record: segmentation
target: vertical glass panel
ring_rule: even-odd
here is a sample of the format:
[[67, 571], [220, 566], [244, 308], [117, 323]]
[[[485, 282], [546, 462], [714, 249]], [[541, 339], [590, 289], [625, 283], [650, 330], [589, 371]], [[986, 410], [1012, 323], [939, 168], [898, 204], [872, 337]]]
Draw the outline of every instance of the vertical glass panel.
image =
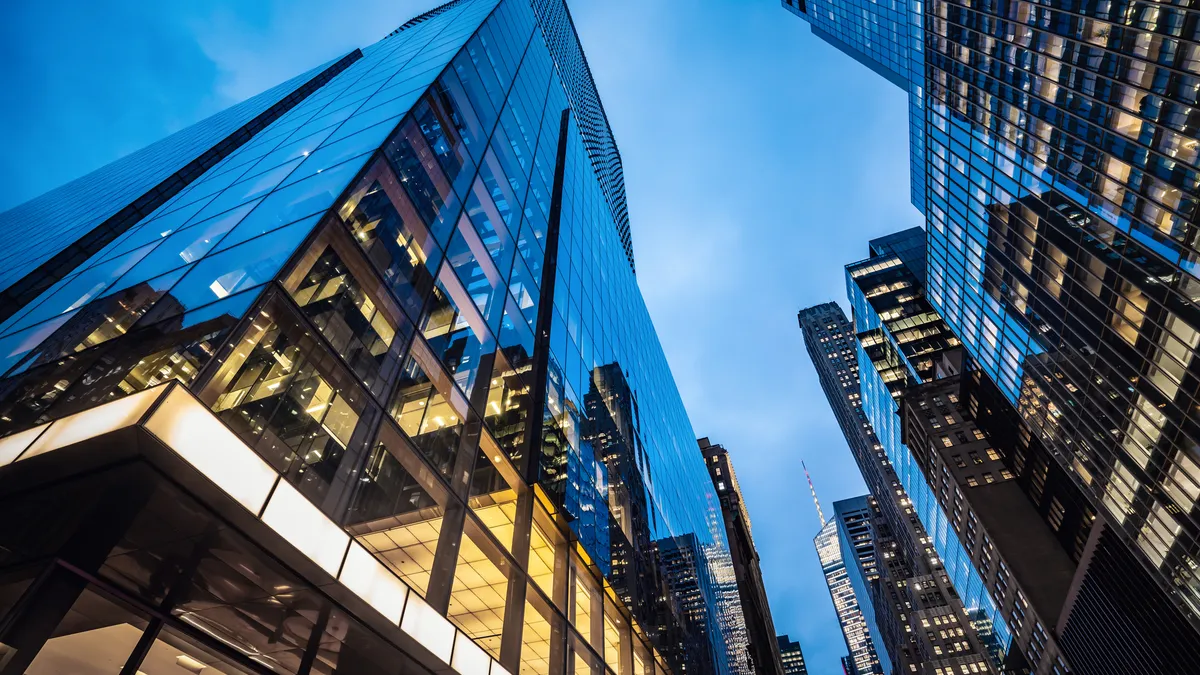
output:
[[436, 157], [415, 122], [409, 119], [401, 126], [400, 130], [384, 148], [385, 155], [424, 222], [431, 225], [437, 221], [442, 210], [454, 202], [452, 182], [442, 169]]
[[[541, 589], [544, 595], [558, 606], [560, 595], [565, 599], [565, 595], [559, 587], [560, 582], [565, 584], [563, 574], [566, 568], [568, 550], [566, 541], [549, 515], [539, 502], [535, 502], [527, 572], [531, 581]], [[565, 610], [566, 606], [559, 609]]]
[[495, 658], [499, 658], [510, 571], [508, 562], [486, 537], [472, 518], [468, 516], [460, 545], [453, 586], [447, 617]]
[[444, 516], [447, 492], [443, 485], [396, 430], [386, 422], [381, 427], [378, 441], [363, 472], [348, 515], [348, 530], [364, 546], [392, 569], [411, 587], [423, 595], [427, 590], [431, 571]]
[[530, 586], [527, 592], [527, 600], [525, 605], [520, 668], [519, 675], [559, 675], [563, 670], [565, 640], [564, 627], [560, 619], [554, 615], [545, 599], [537, 593], [536, 587]]
[[572, 651], [570, 659], [573, 675], [597, 675], [602, 672], [602, 667], [598, 658], [586, 645], [586, 644], [575, 635], [572, 640]]
[[617, 675], [628, 675], [628, 669], [625, 664], [626, 653], [630, 646], [630, 636], [628, 623], [620, 613], [612, 601], [606, 598], [604, 624], [605, 639], [604, 658], [607, 665]]
[[464, 123], [460, 117], [451, 112], [453, 104], [444, 90], [435, 86], [430, 97], [423, 99], [414, 110], [414, 117], [429, 147], [435, 154], [447, 178], [451, 181], [456, 192], [462, 193], [471, 180], [474, 172], [474, 163], [467, 149], [467, 142], [459, 125]]
[[494, 201], [481, 172], [481, 177], [474, 183], [466, 204], [466, 211], [479, 236], [496, 266], [502, 278], [507, 280], [516, 248], [514, 237], [509, 233], [507, 221], [512, 219], [513, 214], [508, 207], [508, 202], [502, 200], [503, 210]]
[[408, 359], [402, 371], [391, 405], [390, 413], [421, 452], [440, 473], [449, 478], [467, 409], [467, 401], [445, 375], [429, 346], [423, 340], [414, 339]]
[[[484, 364], [484, 357], [490, 355], [494, 348], [494, 342], [480, 312], [449, 266], [444, 265], [431, 298], [426, 316], [420, 328], [432, 351], [437, 354], [442, 364], [452, 375], [457, 385], [469, 399], [472, 395], [477, 377], [483, 370], [490, 368], [490, 364]], [[483, 372], [485, 378], [490, 372]]]
[[213, 410], [292, 483], [311, 497], [320, 497], [328, 491], [366, 407], [366, 398], [354, 382], [325, 355], [324, 348], [310, 336], [282, 302], [271, 300], [259, 320], [252, 324], [211, 384], [206, 398], [215, 400]]
[[598, 651], [601, 646], [599, 615], [603, 600], [602, 591], [587, 567], [577, 555], [572, 555], [575, 572], [574, 577], [573, 600], [569, 616], [575, 629], [583, 639]]
[[393, 379], [399, 366], [397, 339], [401, 344], [411, 335], [411, 325], [400, 313], [387, 295], [367, 294], [360, 279], [371, 279], [369, 270], [362, 267], [355, 273], [332, 246], [321, 244], [308, 254], [285, 284], [294, 299], [304, 313], [372, 392], [383, 396], [385, 385]]
[[144, 618], [89, 589], [85, 589], [59, 623], [51, 638], [45, 642], [26, 671], [27, 675], [109, 675], [120, 672], [140, 638], [148, 622]]
[[654, 666], [644, 642], [639, 638], [635, 637], [633, 641], [634, 646], [633, 657], [633, 675], [650, 675]]
[[471, 479], [469, 505], [476, 516], [505, 548], [511, 551], [516, 514], [517, 486], [522, 484], [515, 469], [502, 454], [496, 443], [485, 429], [481, 434], [480, 445]]
[[415, 318], [420, 315], [424, 301], [434, 283], [434, 273], [441, 259], [441, 253], [429, 230], [386, 162], [377, 161], [367, 172], [350, 196], [338, 209], [339, 214], [370, 260], [378, 267], [389, 287], [409, 316]]
[[526, 444], [530, 415], [536, 408], [532, 399], [533, 345], [533, 334], [519, 316], [514, 319], [512, 312], [514, 303], [509, 299], [509, 309], [505, 312], [500, 331], [500, 349], [495, 355], [484, 414], [487, 425], [493, 432], [504, 451], [514, 462], [518, 461]]
[[447, 258], [485, 321], [493, 331], [498, 328], [499, 320], [504, 308], [507, 286], [483, 242], [465, 214], [460, 220], [460, 224], [453, 236], [447, 250]]

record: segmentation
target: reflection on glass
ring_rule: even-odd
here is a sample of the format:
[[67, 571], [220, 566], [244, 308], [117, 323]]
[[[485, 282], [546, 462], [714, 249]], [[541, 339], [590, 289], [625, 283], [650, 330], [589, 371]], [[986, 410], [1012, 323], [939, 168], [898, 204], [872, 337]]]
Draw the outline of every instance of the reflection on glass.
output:
[[458, 387], [469, 399], [472, 395], [485, 356], [490, 354], [495, 344], [478, 309], [450, 268], [444, 265], [442, 269], [421, 329], [431, 348], [438, 356], [442, 364], [452, 375]]
[[298, 273], [304, 275], [290, 294], [332, 346], [373, 392], [382, 393], [383, 382], [393, 375], [397, 367], [395, 355], [391, 348], [397, 334], [400, 317], [372, 299], [333, 248], [325, 248], [324, 252]]
[[433, 271], [440, 261], [441, 254], [429, 231], [386, 162], [378, 160], [370, 168], [346, 201], [338, 208], [338, 212], [355, 239], [382, 273], [386, 282], [410, 317], [419, 317], [425, 297], [433, 285]]
[[89, 589], [81, 594], [53, 632], [54, 637], [45, 642], [25, 672], [29, 675], [109, 675], [120, 672], [140, 638], [147, 624], [144, 618]]
[[192, 308], [224, 298], [241, 290], [263, 284], [271, 280], [303, 240], [312, 231], [315, 221], [309, 220], [294, 224], [230, 249], [209, 256], [194, 265], [171, 292], [184, 307]]
[[286, 312], [282, 303], [275, 302], [252, 325], [211, 385], [215, 390], [214, 411], [293, 483], [321, 495], [327, 490], [364, 410], [365, 400], [355, 384], [327, 358], [322, 358], [321, 349]]
[[194, 641], [171, 629], [164, 627], [136, 671], [143, 675], [248, 675], [250, 672], [225, 661], [214, 653], [197, 645]]
[[[60, 334], [52, 335], [41, 344], [48, 354], [65, 355], [9, 380], [0, 395], [0, 433], [54, 416], [58, 417], [172, 380], [188, 384], [194, 382], [248, 306], [256, 292], [250, 291], [193, 311], [153, 322], [146, 322], [158, 318], [159, 309], [168, 305], [179, 308], [168, 294], [134, 326], [127, 339], [101, 343], [97, 348], [74, 352], [80, 334], [94, 335], [96, 321], [63, 328]], [[101, 326], [112, 326], [100, 316]], [[97, 302], [107, 308], [107, 299]], [[87, 386], [75, 387], [79, 381]]]
[[454, 459], [466, 413], [466, 401], [443, 374], [428, 346], [421, 339], [414, 339], [408, 360], [403, 369], [391, 406], [391, 415], [422, 453], [440, 473], [448, 477], [453, 467]]

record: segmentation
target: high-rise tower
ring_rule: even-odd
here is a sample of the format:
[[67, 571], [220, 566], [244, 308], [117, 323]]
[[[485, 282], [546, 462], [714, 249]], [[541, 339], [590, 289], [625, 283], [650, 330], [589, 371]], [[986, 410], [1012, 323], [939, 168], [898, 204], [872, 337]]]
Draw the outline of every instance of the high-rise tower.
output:
[[759, 674], [782, 673], [783, 666], [779, 655], [774, 626], [759, 561], [759, 557], [752, 534], [749, 513], [728, 451], [721, 444], [712, 444], [706, 436], [697, 441], [720, 501], [746, 634], [748, 672]]
[[[995, 672], [987, 657], [989, 651], [975, 623], [971, 622], [942, 562], [862, 405], [858, 354], [859, 346], [853, 325], [836, 303], [826, 303], [801, 310], [798, 316], [805, 343], [825, 395], [871, 493], [865, 508], [861, 502], [846, 511], [854, 526], [844, 528], [846, 541], [857, 537], [863, 558], [873, 555], [860, 541], [866, 535], [873, 541], [874, 580], [860, 572], [855, 594], [863, 598], [860, 604], [873, 611], [874, 644], [882, 643], [881, 662], [894, 673], [916, 672], [930, 675], [964, 664], [978, 672]], [[906, 240], [894, 235], [879, 240], [873, 250], [882, 251], [887, 243]], [[912, 248], [897, 247], [908, 258]], [[991, 629], [985, 626], [985, 635], [990, 638]], [[869, 512], [869, 522], [862, 517]]]
[[728, 553], [717, 499], [634, 277], [620, 159], [566, 6], [561, 0], [455, 0], [413, 19], [384, 38], [0, 216], [4, 271], [0, 278], [0, 613], [1, 673], [122, 672], [375, 673], [729, 673], [712, 560]]
[[[1200, 387], [1194, 362], [1200, 340], [1195, 235], [1200, 169], [1194, 108], [1200, 76], [1200, 35], [1194, 8], [1149, 2], [986, 4], [947, 0], [919, 3], [854, 3], [839, 14], [823, 4], [784, 0], [785, 7], [812, 23], [814, 32], [860, 61], [897, 49], [909, 55], [913, 201], [928, 217], [928, 299], [1025, 426], [1026, 439], [1036, 439], [1053, 465], [1040, 472], [1069, 480], [1086, 502], [1077, 510], [1092, 514], [1068, 608], [1043, 629], [1057, 634], [1072, 666], [1089, 673], [1148, 673], [1180, 670], [1200, 657], [1200, 524], [1195, 505], [1200, 496], [1200, 456], [1192, 409]], [[911, 16], [907, 34], [889, 29], [900, 6]]]

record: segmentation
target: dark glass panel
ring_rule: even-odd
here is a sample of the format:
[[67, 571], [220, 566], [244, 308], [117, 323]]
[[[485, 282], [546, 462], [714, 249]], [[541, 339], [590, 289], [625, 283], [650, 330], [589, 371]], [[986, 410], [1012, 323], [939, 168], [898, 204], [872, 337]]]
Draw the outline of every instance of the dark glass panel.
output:
[[368, 171], [354, 191], [338, 211], [353, 236], [382, 274], [389, 287], [410, 317], [418, 317], [434, 281], [433, 273], [441, 259], [440, 248], [385, 161], [378, 160]]

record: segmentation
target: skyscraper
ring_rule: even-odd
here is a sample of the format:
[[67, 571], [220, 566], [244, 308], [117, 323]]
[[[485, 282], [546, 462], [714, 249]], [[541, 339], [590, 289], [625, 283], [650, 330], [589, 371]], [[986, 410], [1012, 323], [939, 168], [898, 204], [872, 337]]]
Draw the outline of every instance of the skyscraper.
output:
[[786, 675], [807, 675], [808, 673], [805, 663], [803, 653], [799, 642], [790, 640], [789, 635], [776, 636], [777, 644], [777, 648], [781, 655], [783, 666], [783, 673]]
[[868, 626], [850, 581], [844, 555], [840, 545], [836, 519], [824, 523], [814, 542], [839, 623], [849, 651], [849, 655], [856, 674], [861, 675], [880, 673], [880, 661], [873, 644]]
[[0, 642], [6, 647], [0, 673], [208, 671], [262, 673], [730, 673], [712, 561], [728, 554], [720, 508], [635, 279], [620, 159], [566, 6], [559, 0], [455, 0], [415, 18], [380, 40], [0, 216], [5, 265], [0, 311], [0, 567]]
[[[870, 520], [865, 522], [862, 500], [847, 511], [846, 539], [869, 537], [873, 540], [875, 580], [863, 579], [855, 591], [874, 614], [873, 628], [878, 634], [875, 643], [881, 658], [894, 673], [915, 672], [932, 675], [965, 665], [972, 672], [995, 672], [987, 657], [989, 652], [975, 625], [966, 619], [967, 613], [910, 499], [862, 407], [858, 359], [858, 344], [853, 325], [836, 303], [825, 303], [801, 310], [798, 316], [805, 343], [824, 392], [872, 495], [866, 502]], [[879, 251], [889, 242], [903, 242], [906, 238], [893, 235], [877, 241]], [[901, 246], [898, 250], [908, 257], [914, 249]], [[860, 543], [861, 557], [871, 556]]]
[[872, 509], [868, 496], [854, 498], [834, 502], [834, 519], [837, 529], [839, 547], [850, 584], [860, 608], [869, 638], [879, 661], [879, 670], [885, 675], [890, 675], [894, 670], [877, 620], [876, 595], [872, 586], [879, 581], [877, 558], [877, 547], [872, 525]]
[[758, 674], [780, 673], [783, 667], [778, 650], [774, 626], [751, 529], [750, 518], [728, 451], [721, 445], [711, 443], [707, 437], [697, 441], [720, 502], [734, 571], [741, 612], [748, 642], [746, 654], [750, 672]]
[[[1194, 110], [1200, 64], [1195, 15], [1190, 8], [1148, 3], [1117, 2], [981, 6], [955, 0], [908, 4], [923, 39], [904, 41], [883, 32], [871, 37], [910, 54], [911, 90], [922, 91], [922, 105], [912, 107], [913, 203], [928, 216], [928, 299], [1024, 424], [1027, 436], [1043, 446], [1056, 474], [1068, 480], [1087, 502], [1076, 510], [1092, 516], [1067, 609], [1045, 628], [1057, 634], [1070, 664], [1083, 672], [1144, 673], [1176, 671], [1200, 657], [1193, 648], [1200, 633], [1200, 528], [1194, 511], [1200, 483], [1191, 405], [1197, 393], [1193, 362], [1200, 333], [1194, 239], [1198, 161]], [[871, 3], [846, 16], [823, 14], [848, 31], [859, 21], [886, 23], [893, 8]], [[816, 8], [786, 0], [783, 4], [818, 27]], [[863, 52], [830, 41], [861, 61]]]

